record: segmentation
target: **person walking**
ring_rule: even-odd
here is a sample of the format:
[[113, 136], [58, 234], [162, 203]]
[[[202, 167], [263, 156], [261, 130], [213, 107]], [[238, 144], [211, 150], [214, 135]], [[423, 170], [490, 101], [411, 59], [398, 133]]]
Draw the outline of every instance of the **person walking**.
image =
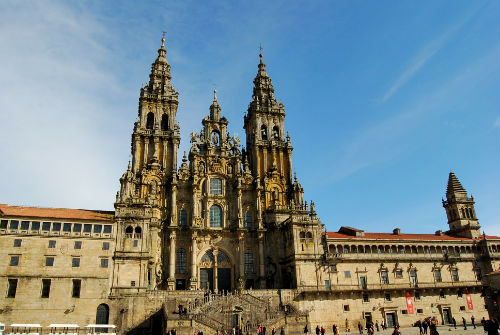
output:
[[423, 333], [422, 324], [421, 320], [418, 320], [416, 323], [416, 324], [419, 329], [419, 334], [422, 335]]
[[363, 327], [361, 323], [361, 322], [358, 321], [358, 324], [359, 334], [363, 334]]
[[462, 317], [463, 327], [464, 325], [464, 330], [467, 330], [467, 326], [465, 317]]
[[304, 328], [304, 333], [305, 335], [309, 335], [308, 325], [306, 324]]
[[424, 319], [423, 324], [422, 322], [423, 330], [424, 330], [423, 334], [427, 334], [428, 325], [427, 320]]
[[375, 327], [376, 327], [376, 331], [379, 332], [380, 331], [379, 327], [378, 320], [376, 320]]
[[472, 325], [474, 328], [475, 329], [476, 329], [475, 320], [475, 319], [473, 315], [471, 317], [471, 321]]
[[325, 328], [322, 326], [320, 330], [321, 334], [321, 335], [325, 335]]
[[336, 324], [333, 324], [332, 329], [333, 335], [338, 335], [338, 331], [337, 326]]
[[455, 330], [457, 328], [456, 325], [456, 320], [453, 316], [452, 318], [452, 325], [453, 323]]
[[392, 333], [392, 335], [401, 335], [401, 333], [398, 326], [396, 325], [394, 325], [394, 329]]
[[283, 326], [282, 328], [281, 326], [280, 335], [285, 335], [285, 331]]
[[319, 335], [320, 333], [320, 329], [318, 324], [315, 330], [316, 335]]

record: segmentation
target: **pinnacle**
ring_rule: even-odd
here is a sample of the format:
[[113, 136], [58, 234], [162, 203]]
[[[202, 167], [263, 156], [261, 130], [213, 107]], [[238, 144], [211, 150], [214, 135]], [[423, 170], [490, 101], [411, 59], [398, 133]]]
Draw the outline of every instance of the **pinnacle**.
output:
[[447, 196], [448, 197], [452, 195], [456, 195], [467, 196], [467, 192], [466, 191], [456, 176], [453, 172], [450, 172], [448, 182], [446, 194]]

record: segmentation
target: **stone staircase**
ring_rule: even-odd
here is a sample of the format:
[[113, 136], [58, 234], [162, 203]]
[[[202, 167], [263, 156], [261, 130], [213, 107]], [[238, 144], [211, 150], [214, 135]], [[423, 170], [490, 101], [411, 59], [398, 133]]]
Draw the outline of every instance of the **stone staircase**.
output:
[[188, 313], [187, 317], [195, 321], [199, 324], [212, 329], [210, 333], [214, 333], [218, 330], [231, 330], [236, 324], [246, 332], [252, 333], [259, 325], [266, 326], [270, 331], [272, 327], [278, 328], [285, 324], [286, 314], [279, 306], [272, 306], [270, 302], [254, 296], [249, 293], [230, 293], [228, 294], [212, 294], [206, 295], [202, 301], [196, 301], [188, 306]]

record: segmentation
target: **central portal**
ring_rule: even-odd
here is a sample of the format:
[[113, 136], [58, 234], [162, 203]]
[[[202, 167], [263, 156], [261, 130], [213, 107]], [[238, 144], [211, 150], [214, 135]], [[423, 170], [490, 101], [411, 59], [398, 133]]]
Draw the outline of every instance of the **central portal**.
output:
[[217, 250], [208, 250], [201, 259], [200, 268], [200, 287], [203, 289], [217, 292], [222, 291], [231, 291], [232, 285], [232, 272], [230, 259], [224, 251], [215, 249]]

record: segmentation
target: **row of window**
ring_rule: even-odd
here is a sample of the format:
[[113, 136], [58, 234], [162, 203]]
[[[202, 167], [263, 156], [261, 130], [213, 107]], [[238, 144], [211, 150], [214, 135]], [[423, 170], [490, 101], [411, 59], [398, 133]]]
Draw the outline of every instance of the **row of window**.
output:
[[[176, 273], [181, 274], [187, 274], [187, 251], [183, 248], [179, 248], [176, 252]], [[244, 270], [245, 274], [254, 274], [254, 258], [252, 250], [246, 250], [244, 254]], [[201, 259], [201, 262], [211, 262], [212, 264], [216, 261], [212, 251], [210, 250], [205, 253]], [[217, 254], [217, 262], [220, 263], [225, 262], [230, 264], [230, 260], [228, 256], [220, 249]]]
[[[10, 258], [9, 265], [12, 266], [19, 266], [21, 257], [21, 255], [11, 255]], [[45, 265], [46, 267], [50, 267], [54, 266], [55, 258], [55, 256], [46, 256], [45, 259]], [[81, 258], [79, 257], [72, 257], [72, 268], [76, 268], [80, 267], [80, 262]], [[100, 267], [103, 268], [108, 268], [109, 260], [108, 258], [102, 257], [100, 259]]]
[[[22, 245], [22, 239], [14, 239], [13, 243], [13, 247], [21, 247]], [[56, 248], [56, 245], [57, 241], [55, 240], [49, 240], [48, 243], [48, 248]], [[82, 249], [82, 241], [74, 241], [74, 249]], [[102, 250], [109, 250], [110, 247], [110, 243], [108, 242], [102, 242]]]
[[[150, 130], [154, 129], [155, 120], [154, 115], [151, 111], [147, 114], [146, 121], [146, 129]], [[169, 124], [168, 120], [168, 116], [167, 114], [163, 114], [161, 118], [161, 124], [160, 124], [162, 132], [163, 131], [168, 131], [168, 124]]]
[[[8, 281], [7, 298], [15, 298], [16, 296], [18, 285], [18, 279], [9, 278]], [[49, 298], [51, 289], [51, 279], [42, 279], [41, 294], [41, 298]], [[72, 279], [72, 289], [71, 294], [72, 298], [80, 298], [81, 286], [81, 279]]]
[[30, 221], [10, 220], [5, 219], [0, 221], [0, 229], [19, 230], [23, 231], [40, 232], [40, 228], [42, 232], [55, 232], [82, 233], [111, 234], [112, 232], [112, 225], [92, 224], [71, 223]]
[[[380, 284], [390, 284], [389, 275], [388, 270], [380, 270]], [[418, 285], [417, 272], [414, 268], [409, 271], [409, 276], [412, 286], [417, 287]], [[452, 281], [456, 282], [460, 281], [458, 270], [457, 268], [452, 268], [450, 271]], [[441, 269], [433, 269], [433, 273], [435, 282], [442, 282], [442, 276]], [[361, 288], [366, 289], [367, 287], [367, 276], [361, 276], [359, 277]], [[474, 269], [477, 280], [482, 280], [482, 272], [480, 268]], [[398, 268], [395, 272], [395, 278], [403, 278], [403, 270]], [[347, 269], [344, 273], [344, 278], [351, 278], [351, 271]], [[334, 265], [331, 270], [336, 272], [336, 266]]]
[[[436, 246], [438, 247], [430, 246], [399, 246], [375, 246], [365, 245], [367, 246], [359, 245], [338, 245], [330, 244], [328, 247], [329, 253], [338, 254], [342, 253], [346, 254], [351, 253], [372, 253], [381, 254], [385, 253], [414, 254], [435, 254], [454, 255], [467, 254], [480, 252], [483, 250], [475, 246], [454, 246], [456, 247], [450, 246], [446, 247]], [[494, 252], [500, 251], [500, 245], [491, 245], [491, 251]]]
[[[264, 125], [262, 125], [261, 128], [261, 139], [263, 140], [267, 140], [268, 138], [267, 127]], [[276, 126], [274, 126], [273, 129], [273, 137], [274, 139], [279, 140], [280, 136], [279, 132], [279, 128]]]

